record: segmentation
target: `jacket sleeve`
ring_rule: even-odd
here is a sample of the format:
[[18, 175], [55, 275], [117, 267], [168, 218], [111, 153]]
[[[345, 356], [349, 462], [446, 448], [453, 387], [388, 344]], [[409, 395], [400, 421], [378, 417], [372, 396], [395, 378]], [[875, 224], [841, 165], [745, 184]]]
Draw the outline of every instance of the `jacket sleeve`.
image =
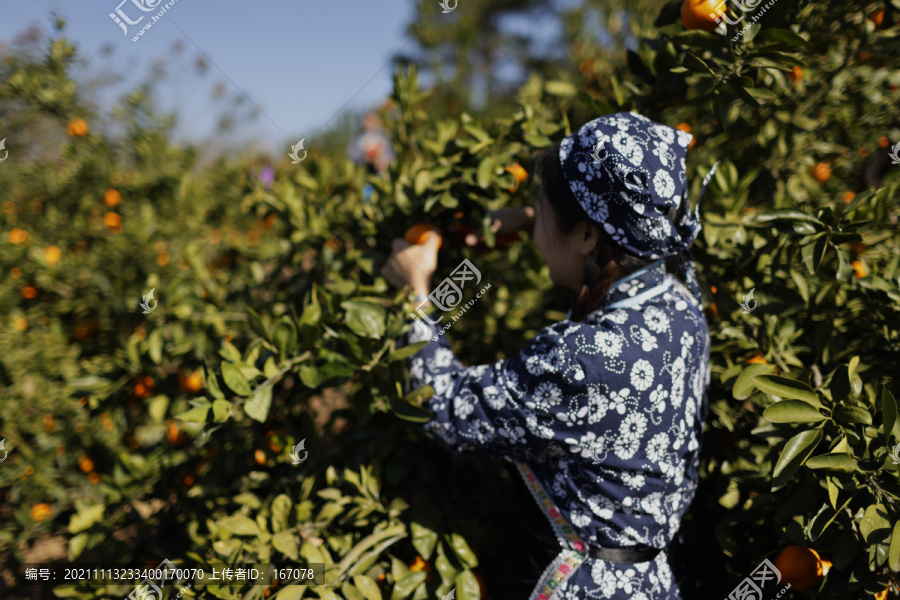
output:
[[557, 445], [572, 441], [570, 432], [564, 430], [558, 411], [570, 408], [567, 403], [585, 395], [584, 387], [578, 383], [585, 378], [580, 365], [572, 360], [567, 367], [560, 347], [561, 333], [570, 323], [564, 322], [542, 329], [532, 341], [515, 356], [486, 365], [464, 367], [454, 354], [439, 327], [424, 321], [416, 321], [409, 333], [399, 340], [401, 345], [428, 340], [428, 344], [406, 361], [410, 378], [409, 391], [431, 384], [436, 394], [423, 405], [435, 414], [435, 418], [424, 426], [426, 433], [452, 452], [471, 450], [519, 462], [530, 460], [541, 453], [555, 440]]

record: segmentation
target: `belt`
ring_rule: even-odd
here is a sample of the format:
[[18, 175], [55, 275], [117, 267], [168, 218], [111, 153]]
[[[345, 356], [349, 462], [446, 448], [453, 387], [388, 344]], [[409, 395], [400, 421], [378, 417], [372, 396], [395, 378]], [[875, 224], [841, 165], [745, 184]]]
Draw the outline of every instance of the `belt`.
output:
[[665, 550], [653, 548], [646, 550], [639, 550], [624, 548], [614, 548], [592, 547], [587, 554], [593, 558], [615, 563], [641, 563], [653, 560], [659, 553]]

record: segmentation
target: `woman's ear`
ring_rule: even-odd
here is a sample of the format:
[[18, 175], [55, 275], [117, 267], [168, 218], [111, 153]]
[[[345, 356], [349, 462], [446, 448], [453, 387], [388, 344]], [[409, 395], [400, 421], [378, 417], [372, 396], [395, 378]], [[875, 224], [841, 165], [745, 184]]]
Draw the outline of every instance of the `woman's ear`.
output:
[[585, 221], [581, 221], [578, 225], [580, 231], [581, 241], [579, 251], [585, 257], [591, 254], [594, 250], [599, 242], [600, 235], [598, 227]]

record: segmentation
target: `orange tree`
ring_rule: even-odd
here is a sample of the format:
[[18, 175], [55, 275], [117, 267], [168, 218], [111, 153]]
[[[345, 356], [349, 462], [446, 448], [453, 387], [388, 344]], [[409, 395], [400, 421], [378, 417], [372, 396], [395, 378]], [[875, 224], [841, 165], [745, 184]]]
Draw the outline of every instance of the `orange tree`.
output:
[[[900, 438], [892, 367], [897, 359], [897, 174], [874, 169], [858, 149], [877, 157], [880, 136], [898, 139], [887, 109], [897, 101], [890, 9], [878, 24], [866, 16], [880, 7], [837, 2], [800, 6], [780, 0], [741, 36], [684, 30], [678, 2], [663, 7], [655, 23], [637, 26], [638, 46], [604, 68], [546, 80], [533, 75], [517, 94], [518, 110], [498, 120], [438, 114], [412, 69], [397, 72], [387, 124], [399, 156], [385, 177], [368, 177], [374, 191], [368, 203], [361, 197], [367, 176], [341, 156], [312, 152], [301, 166], [282, 165], [270, 190], [248, 176], [248, 166], [222, 160], [207, 169], [193, 168], [193, 153], [167, 144], [167, 124], [154, 119], [146, 96], [133, 94], [117, 116], [127, 129], [120, 138], [100, 131], [92, 112], [62, 79], [73, 50], [57, 39], [43, 60], [6, 56], [0, 98], [27, 109], [59, 134], [34, 161], [1, 165], [0, 181], [14, 196], [4, 207], [2, 309], [3, 393], [25, 408], [0, 414], [10, 456], [0, 471], [8, 563], [25, 562], [34, 546], [54, 534], [65, 537], [69, 560], [172, 562], [305, 562], [326, 564], [326, 586], [272, 580], [269, 587], [194, 585], [189, 597], [427, 598], [456, 589], [463, 599], [492, 596], [510, 592], [503, 579], [520, 565], [529, 500], [502, 464], [438, 451], [404, 420], [424, 422], [428, 388], [403, 396], [403, 359], [417, 348], [396, 349], [410, 306], [377, 275], [391, 242], [414, 223], [433, 223], [447, 235], [440, 257], [443, 273], [469, 257], [492, 287], [453, 327], [452, 344], [472, 364], [509, 355], [548, 321], [563, 318], [567, 298], [551, 288], [538, 254], [526, 239], [465, 249], [453, 235], [486, 225], [487, 210], [531, 200], [509, 166], [528, 165], [531, 154], [599, 113], [633, 109], [666, 124], [689, 126], [698, 140], [687, 160], [694, 198], [712, 162], [722, 161], [701, 206], [705, 224], [695, 252], [708, 287], [714, 370], [700, 492], [686, 524], [693, 584], [707, 594], [723, 596], [761, 561], [792, 545], [813, 548], [833, 568], [813, 577], [806, 594], [853, 599], [885, 590], [900, 564], [897, 469], [889, 453]], [[121, 597], [128, 587], [85, 583], [56, 591], [71, 597]], [[310, 414], [335, 389], [349, 401], [332, 407], [331, 426], [343, 418], [344, 431], [314, 423]], [[137, 304], [153, 287], [160, 305], [145, 317]], [[295, 467], [287, 451], [303, 439], [309, 459]], [[573, 54], [593, 52], [583, 38]]]

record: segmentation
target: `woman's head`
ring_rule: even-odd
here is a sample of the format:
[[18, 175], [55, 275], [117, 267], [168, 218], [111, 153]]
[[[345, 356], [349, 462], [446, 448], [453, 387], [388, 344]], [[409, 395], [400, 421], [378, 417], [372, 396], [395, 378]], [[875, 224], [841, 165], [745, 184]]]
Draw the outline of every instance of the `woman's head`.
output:
[[[653, 261], [631, 254], [613, 241], [600, 224], [593, 222], [573, 194], [560, 165], [559, 155], [560, 143], [539, 152], [535, 160], [535, 171], [538, 180], [534, 234], [535, 244], [548, 264], [551, 279], [557, 284], [577, 290], [578, 297], [572, 311], [571, 320], [581, 320], [594, 310], [614, 281]], [[668, 215], [670, 221], [681, 217], [687, 203], [682, 201], [679, 209], [671, 208]]]

